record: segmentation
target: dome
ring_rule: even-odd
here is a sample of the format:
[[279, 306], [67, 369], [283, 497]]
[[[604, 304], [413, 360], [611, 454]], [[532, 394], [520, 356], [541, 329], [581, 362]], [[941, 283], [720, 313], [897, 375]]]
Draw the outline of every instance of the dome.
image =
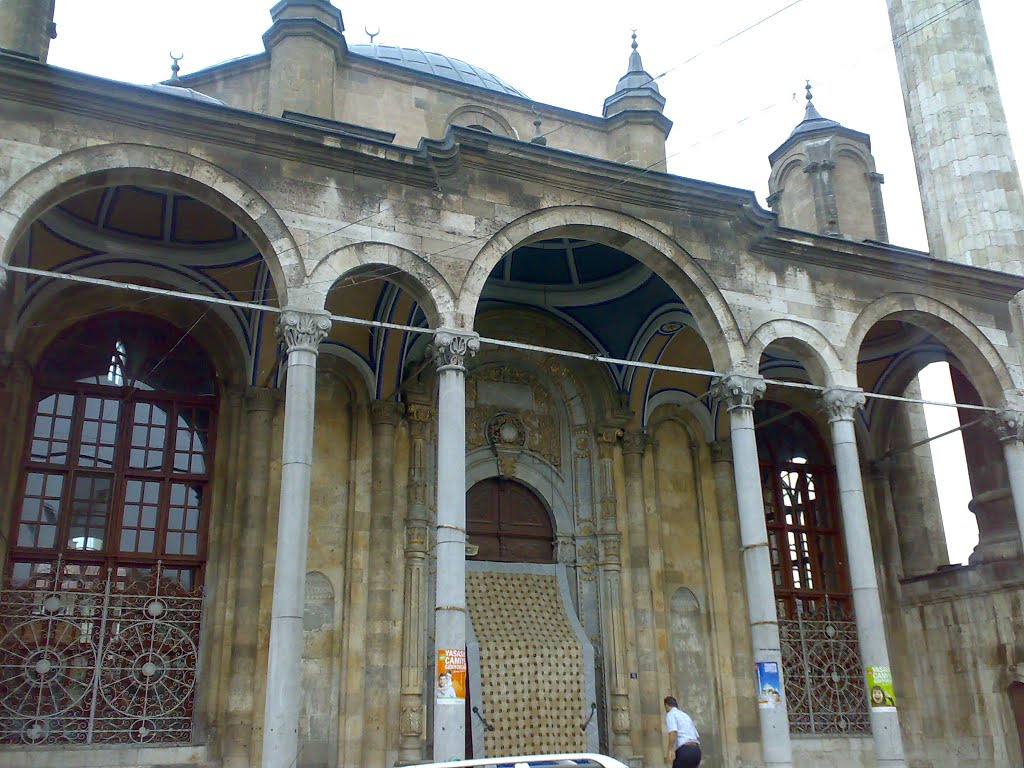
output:
[[380, 61], [397, 66], [441, 77], [468, 85], [528, 99], [525, 94], [489, 72], [457, 59], [436, 53], [426, 52], [419, 49], [372, 44], [354, 44], [347, 47], [350, 53]]

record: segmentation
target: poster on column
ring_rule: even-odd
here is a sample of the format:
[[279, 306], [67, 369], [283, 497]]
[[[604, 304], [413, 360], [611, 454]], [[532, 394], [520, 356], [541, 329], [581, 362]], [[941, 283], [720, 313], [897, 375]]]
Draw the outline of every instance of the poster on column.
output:
[[779, 664], [773, 661], [759, 661], [755, 663], [758, 693], [758, 708], [774, 708], [782, 705], [782, 693], [780, 669]]
[[456, 704], [463, 703], [466, 697], [466, 689], [467, 665], [465, 649], [439, 649], [437, 653], [437, 671], [435, 698], [438, 704]]
[[880, 666], [866, 667], [866, 674], [870, 705], [873, 710], [896, 709], [896, 701], [894, 692], [891, 668]]

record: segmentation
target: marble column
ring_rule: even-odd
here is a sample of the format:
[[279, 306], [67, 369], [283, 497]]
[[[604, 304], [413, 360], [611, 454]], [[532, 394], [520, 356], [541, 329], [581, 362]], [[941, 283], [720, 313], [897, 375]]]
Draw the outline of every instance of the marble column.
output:
[[614, 447], [623, 432], [616, 425], [598, 429], [596, 436], [598, 451], [597, 484], [596, 492], [600, 519], [599, 534], [601, 561], [600, 581], [605, 668], [608, 696], [611, 755], [627, 763], [632, 756], [630, 711], [625, 674], [626, 635], [621, 592], [621, 536], [618, 527], [614, 481]]
[[664, 685], [659, 680], [658, 659], [649, 554], [650, 548], [646, 523], [646, 508], [643, 479], [643, 458], [650, 441], [644, 432], [624, 432], [621, 443], [625, 475], [626, 518], [628, 533], [630, 573], [634, 607], [633, 616], [637, 640], [637, 671], [639, 679], [641, 724], [641, 747], [648, 764], [655, 765], [663, 759], [664, 748], [662, 732]]
[[315, 403], [316, 365], [319, 344], [331, 329], [328, 313], [287, 308], [281, 313], [277, 330], [286, 352], [286, 386], [280, 498], [268, 662], [262, 757], [262, 768], [279, 768], [296, 764], [298, 755], [298, 725], [301, 702], [301, 657], [303, 646], [303, 617]]
[[[435, 651], [450, 650], [465, 651], [466, 645], [465, 547], [466, 542], [465, 471], [466, 438], [465, 429], [465, 359], [479, 350], [479, 337], [475, 334], [455, 329], [442, 328], [435, 331], [433, 351], [438, 368], [438, 429], [435, 626]], [[437, 762], [462, 759], [465, 753], [465, 699], [449, 700], [439, 705], [435, 698], [433, 760]]]
[[277, 399], [275, 390], [253, 387], [247, 391], [245, 399], [246, 433], [245, 485], [242, 524], [235, 571], [237, 576], [230, 663], [231, 672], [225, 716], [227, 733], [223, 750], [225, 763], [230, 768], [242, 768], [249, 765], [252, 736], [261, 578], [267, 511], [273, 417]]
[[1024, 412], [1009, 409], [1000, 411], [996, 414], [994, 419], [997, 433], [1002, 444], [1015, 515], [1023, 549], [1024, 549]]
[[[753, 408], [755, 400], [764, 394], [766, 387], [763, 378], [732, 373], [716, 379], [711, 388], [711, 396], [726, 407], [729, 414], [735, 484], [753, 654], [756, 663], [777, 664], [777, 669], [782, 670], [781, 649], [777, 614], [754, 427]], [[793, 762], [787, 709], [784, 696], [780, 704], [759, 706], [762, 754], [766, 768], [792, 768]], [[752, 678], [750, 689], [753, 694], [755, 686]]]
[[[865, 502], [854, 424], [854, 415], [865, 403], [864, 393], [859, 389], [831, 388], [822, 393], [822, 405], [830, 425], [844, 533], [844, 538], [853, 596], [861, 661], [867, 675], [869, 669], [884, 668], [889, 676], [891, 670]], [[869, 710], [877, 765], [889, 768], [906, 768], [905, 760], [897, 707], [873, 707]]]
[[426, 624], [424, 610], [426, 602], [426, 561], [429, 539], [428, 531], [427, 480], [427, 442], [436, 411], [432, 407], [419, 403], [409, 403], [406, 412], [410, 433], [409, 484], [409, 504], [406, 522], [404, 551], [405, 561], [403, 607], [402, 662], [400, 698], [400, 737], [399, 760], [402, 764], [423, 761], [424, 704], [423, 699]]

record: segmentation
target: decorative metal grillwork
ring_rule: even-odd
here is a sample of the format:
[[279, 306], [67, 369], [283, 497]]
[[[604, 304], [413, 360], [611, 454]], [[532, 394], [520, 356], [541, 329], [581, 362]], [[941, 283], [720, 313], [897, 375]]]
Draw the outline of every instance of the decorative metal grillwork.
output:
[[0, 592], [0, 743], [45, 744], [147, 743], [178, 744], [191, 742], [203, 591], [186, 591], [172, 578], [175, 572], [158, 564], [155, 569], [119, 569], [103, 576], [97, 567], [59, 561], [54, 565], [37, 565], [31, 580], [10, 584]]
[[855, 621], [847, 610], [833, 602], [825, 600], [814, 610], [797, 612], [796, 619], [780, 619], [780, 633], [786, 698], [791, 732], [807, 734], [856, 734], [869, 732], [870, 728], [864, 676], [859, 655]]

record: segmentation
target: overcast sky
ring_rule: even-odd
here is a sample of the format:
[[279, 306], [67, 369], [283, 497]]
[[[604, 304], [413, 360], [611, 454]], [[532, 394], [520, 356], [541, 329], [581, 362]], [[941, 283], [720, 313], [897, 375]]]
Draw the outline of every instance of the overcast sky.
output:
[[[656, 77], [674, 126], [668, 141], [669, 172], [755, 191], [762, 205], [767, 194], [768, 154], [783, 142], [803, 116], [805, 78], [813, 81], [816, 106], [822, 115], [871, 135], [877, 168], [885, 177], [884, 194], [891, 242], [923, 250], [927, 247], [885, 0], [656, 0], [487, 3], [476, 0], [334, 0], [343, 13], [348, 43], [369, 42], [366, 30], [379, 33], [375, 42], [438, 52], [470, 62], [497, 75], [538, 101], [596, 115], [627, 66], [631, 30], [636, 28], [645, 69]], [[50, 63], [118, 80], [149, 84], [169, 77], [169, 50], [184, 54], [183, 74], [232, 58], [263, 51], [261, 36], [270, 24], [268, 0], [56, 0], [58, 37], [51, 46]], [[1024, 152], [1024, 50], [1018, 35], [1024, 24], [1024, 3], [1019, 0], [979, 0], [984, 12], [1002, 96], [1016, 149]], [[974, 523], [964, 508], [969, 493], [962, 484], [957, 495], [947, 494], [946, 502], [960, 522]], [[958, 526], [951, 561], [963, 560], [973, 544]], [[958, 459], [942, 458], [944, 469]]]

